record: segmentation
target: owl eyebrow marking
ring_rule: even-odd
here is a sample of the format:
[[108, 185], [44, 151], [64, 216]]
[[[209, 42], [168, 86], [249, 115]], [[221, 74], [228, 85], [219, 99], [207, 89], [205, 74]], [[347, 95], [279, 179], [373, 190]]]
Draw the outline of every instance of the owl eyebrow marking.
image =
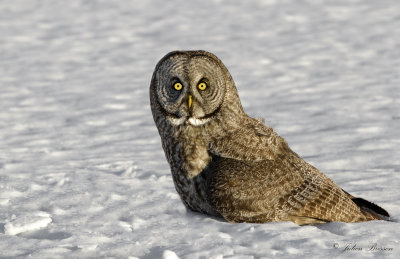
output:
[[200, 79], [197, 83], [197, 85], [201, 83], [207, 83], [205, 84], [209, 85], [209, 80], [206, 78], [204, 77]]

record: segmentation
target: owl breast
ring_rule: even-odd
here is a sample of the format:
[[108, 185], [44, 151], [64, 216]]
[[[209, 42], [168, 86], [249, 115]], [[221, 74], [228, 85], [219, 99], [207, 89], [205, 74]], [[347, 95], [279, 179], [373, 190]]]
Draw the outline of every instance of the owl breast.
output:
[[179, 153], [184, 157], [184, 168], [188, 177], [192, 179], [193, 178], [200, 174], [203, 170], [209, 163], [211, 161], [211, 157], [208, 152], [204, 144], [200, 145], [196, 142], [202, 142], [195, 139], [192, 143], [183, 144], [181, 149]]
[[207, 190], [207, 181], [206, 176], [202, 173], [212, 159], [207, 150], [208, 143], [207, 136], [204, 136], [204, 131], [198, 127], [187, 126], [183, 127], [176, 127], [171, 125], [174, 133], [170, 136], [163, 139], [168, 141], [163, 141], [163, 146], [170, 165], [175, 187], [181, 198], [184, 204], [192, 210], [202, 212], [208, 214], [217, 216], [218, 214], [209, 204]]

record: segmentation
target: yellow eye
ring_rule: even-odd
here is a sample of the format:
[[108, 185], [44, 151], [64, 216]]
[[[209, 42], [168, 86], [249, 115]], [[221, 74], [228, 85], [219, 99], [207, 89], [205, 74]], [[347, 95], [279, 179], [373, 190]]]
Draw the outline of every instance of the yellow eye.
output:
[[199, 89], [203, 91], [204, 90], [207, 88], [207, 84], [203, 82], [199, 84], [198, 87]]
[[183, 87], [181, 83], [178, 82], [174, 84], [174, 89], [178, 91], [180, 91], [182, 88]]

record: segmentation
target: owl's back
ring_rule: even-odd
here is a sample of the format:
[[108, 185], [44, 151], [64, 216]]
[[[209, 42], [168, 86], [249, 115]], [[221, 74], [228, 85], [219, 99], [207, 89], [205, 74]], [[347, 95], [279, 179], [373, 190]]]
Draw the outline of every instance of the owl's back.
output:
[[223, 158], [215, 156], [206, 174], [210, 175], [208, 182], [210, 202], [225, 219], [232, 222], [248, 222], [261, 223], [273, 221], [292, 221], [300, 225], [304, 224], [323, 223], [333, 221], [358, 222], [381, 218], [377, 215], [361, 209], [351, 198], [352, 197], [319, 171], [293, 154], [292, 157], [280, 158], [283, 160], [273, 161], [269, 160], [253, 162]]

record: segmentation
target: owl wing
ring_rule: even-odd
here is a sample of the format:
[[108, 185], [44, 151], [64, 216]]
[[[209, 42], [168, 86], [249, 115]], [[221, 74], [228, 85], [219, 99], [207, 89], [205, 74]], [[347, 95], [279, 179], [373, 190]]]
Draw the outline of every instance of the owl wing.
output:
[[260, 123], [248, 124], [224, 138], [216, 141], [210, 146], [210, 151], [213, 155], [209, 170], [213, 172], [209, 180], [210, 192], [210, 201], [219, 213], [227, 220], [233, 222], [254, 222], [261, 223], [271, 221], [292, 221], [299, 225], [321, 223], [335, 221], [356, 222], [377, 219], [376, 215], [364, 210], [353, 201], [354, 197], [344, 191], [330, 179], [316, 168], [307, 163], [289, 148], [286, 142], [271, 129]]
[[227, 133], [224, 137], [215, 139], [210, 145], [209, 149], [211, 153], [226, 158], [230, 158], [242, 161], [252, 161], [275, 160], [281, 155], [285, 155], [288, 152], [295, 154], [288, 146], [285, 140], [273, 131], [273, 129], [264, 125], [263, 121], [258, 119], [249, 118], [240, 127]]

